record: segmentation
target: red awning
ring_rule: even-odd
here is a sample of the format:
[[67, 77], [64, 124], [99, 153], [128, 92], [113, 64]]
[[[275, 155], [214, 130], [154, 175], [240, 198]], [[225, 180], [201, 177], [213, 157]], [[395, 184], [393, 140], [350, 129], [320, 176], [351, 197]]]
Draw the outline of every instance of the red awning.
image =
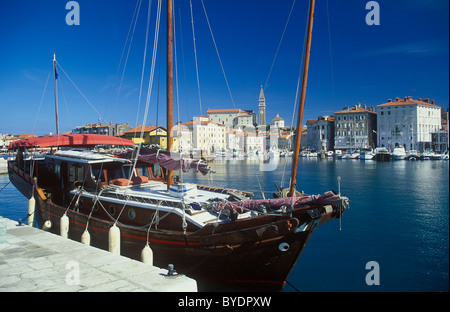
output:
[[33, 147], [91, 147], [98, 145], [105, 145], [128, 146], [134, 146], [134, 142], [130, 140], [118, 137], [96, 134], [64, 134], [60, 135], [49, 135], [18, 140], [10, 143], [7, 149], [13, 150], [22, 147], [30, 148]]

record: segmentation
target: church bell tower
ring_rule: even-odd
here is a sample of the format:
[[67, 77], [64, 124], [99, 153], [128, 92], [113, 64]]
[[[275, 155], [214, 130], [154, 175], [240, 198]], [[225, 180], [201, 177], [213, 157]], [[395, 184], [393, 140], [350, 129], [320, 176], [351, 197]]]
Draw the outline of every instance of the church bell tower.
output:
[[258, 125], [264, 125], [266, 124], [265, 113], [265, 107], [266, 107], [264, 94], [262, 85], [261, 88], [259, 98], [259, 103], [258, 107], [259, 111], [259, 120]]

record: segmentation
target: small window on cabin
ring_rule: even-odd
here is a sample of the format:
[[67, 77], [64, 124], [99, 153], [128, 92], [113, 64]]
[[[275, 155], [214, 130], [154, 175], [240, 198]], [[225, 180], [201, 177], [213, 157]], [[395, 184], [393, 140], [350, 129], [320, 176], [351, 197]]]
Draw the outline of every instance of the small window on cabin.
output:
[[131, 173], [132, 167], [132, 165], [130, 164], [125, 164], [127, 165], [123, 165], [124, 174], [125, 176], [123, 177], [129, 179]]
[[96, 182], [98, 182], [100, 178], [100, 183], [101, 182], [105, 182], [105, 179], [103, 169], [102, 171], [100, 167], [92, 167], [92, 174], [95, 181]]
[[123, 178], [123, 174], [122, 169], [121, 167], [116, 167], [111, 170], [109, 170], [108, 175], [109, 180], [111, 180], [111, 181], [116, 179]]
[[84, 182], [85, 180], [86, 175], [85, 172], [85, 168], [83, 166], [79, 166], [78, 168], [77, 166], [77, 181], [80, 182]]
[[140, 165], [138, 166], [137, 167], [138, 175], [141, 176], [149, 176], [147, 168], [145, 165]]
[[59, 180], [60, 176], [60, 164], [55, 164], [54, 169], [54, 171], [56, 175], [58, 178]]
[[76, 181], [76, 175], [75, 177], [76, 171], [76, 166], [74, 165], [69, 165], [69, 182], [72, 183]]
[[162, 177], [161, 166], [159, 164], [155, 164], [153, 169], [153, 173], [155, 177]]

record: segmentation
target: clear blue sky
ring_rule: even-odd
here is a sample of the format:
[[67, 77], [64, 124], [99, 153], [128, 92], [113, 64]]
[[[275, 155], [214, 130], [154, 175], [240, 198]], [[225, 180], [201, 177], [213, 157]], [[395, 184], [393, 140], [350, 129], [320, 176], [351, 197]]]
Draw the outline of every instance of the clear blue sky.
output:
[[[139, 89], [145, 36], [147, 0], [143, 1], [118, 101], [117, 90], [122, 74], [122, 66], [116, 74], [135, 6], [136, 0], [77, 0], [80, 7], [80, 25], [67, 26], [65, 19], [70, 10], [65, 10], [66, 0], [8, 0], [0, 2], [0, 133], [28, 133], [45, 134], [55, 130], [53, 77], [51, 75], [45, 94], [44, 89], [47, 77], [52, 67], [53, 52], [56, 52], [57, 61], [107, 122], [129, 123], [134, 126], [137, 118]], [[329, 33], [326, 0], [317, 0], [312, 41], [312, 49], [304, 121], [341, 110], [343, 106], [359, 103], [375, 106], [384, 103], [390, 98], [410, 96], [434, 99], [439, 106], [449, 107], [449, 4], [448, 0], [380, 0], [380, 26], [368, 26], [365, 21], [367, 0], [328, 0], [329, 17], [331, 33]], [[236, 108], [257, 110], [260, 86], [265, 85], [267, 120], [271, 120], [278, 113], [290, 125], [301, 59], [308, 5], [307, 0], [297, 0], [273, 69], [266, 85], [269, 73], [293, 0], [204, 0], [205, 5]], [[214, 108], [234, 108], [213, 43], [200, 0], [192, 0], [199, 72], [202, 112], [199, 105], [189, 4], [188, 0], [175, 0], [176, 29], [178, 62], [179, 118], [175, 105], [175, 120], [187, 121]], [[58, 88], [59, 100], [60, 132], [68, 131], [77, 126], [98, 121], [99, 117], [60, 69], [59, 76], [62, 89]], [[157, 59], [149, 116], [146, 124], [156, 125], [157, 83], [160, 76], [159, 125], [165, 125], [165, 62], [163, 58], [159, 76]], [[153, 0], [152, 5], [145, 85], [149, 76], [157, 0]], [[165, 54], [165, 15], [162, 16], [161, 53]], [[138, 119], [142, 123], [144, 102], [141, 102]], [[332, 66], [330, 60], [329, 34], [331, 36]]]

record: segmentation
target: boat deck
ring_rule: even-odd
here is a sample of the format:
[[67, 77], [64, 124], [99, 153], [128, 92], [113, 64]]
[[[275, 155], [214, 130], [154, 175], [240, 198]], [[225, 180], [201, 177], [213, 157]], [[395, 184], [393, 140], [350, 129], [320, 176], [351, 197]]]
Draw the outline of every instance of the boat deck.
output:
[[[213, 201], [221, 202], [226, 201], [231, 195], [197, 188], [197, 184], [187, 184], [195, 187], [195, 196], [190, 196], [189, 193], [184, 196], [179, 195], [175, 196], [167, 190], [167, 184], [157, 181], [150, 181], [145, 183], [135, 185], [123, 186], [110, 185], [99, 195], [99, 200], [109, 202], [119, 203], [122, 205], [131, 205], [139, 207], [173, 213], [185, 218], [200, 227], [212, 222], [227, 222], [227, 219], [220, 218], [219, 213], [201, 208], [200, 205], [210, 203]], [[238, 218], [245, 218], [257, 215], [257, 212], [246, 212], [238, 215]], [[83, 196], [93, 199], [95, 194], [83, 191]], [[79, 190], [72, 190], [71, 194], [78, 196]], [[183, 204], [186, 209], [183, 211]]]

